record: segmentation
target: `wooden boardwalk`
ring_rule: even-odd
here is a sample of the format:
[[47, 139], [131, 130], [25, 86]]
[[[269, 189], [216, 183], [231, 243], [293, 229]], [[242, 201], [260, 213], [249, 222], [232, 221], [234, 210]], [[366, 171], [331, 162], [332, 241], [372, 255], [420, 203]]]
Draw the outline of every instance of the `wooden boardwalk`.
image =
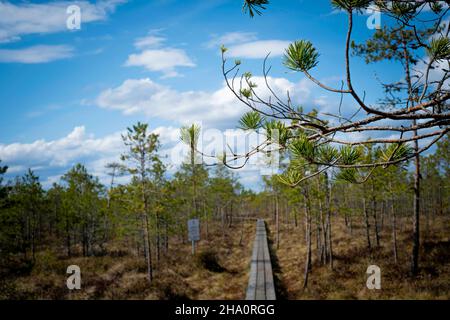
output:
[[264, 220], [258, 219], [257, 221], [255, 238], [251, 263], [249, 282], [246, 295], [246, 300], [276, 300], [271, 260], [270, 257], [265, 224]]

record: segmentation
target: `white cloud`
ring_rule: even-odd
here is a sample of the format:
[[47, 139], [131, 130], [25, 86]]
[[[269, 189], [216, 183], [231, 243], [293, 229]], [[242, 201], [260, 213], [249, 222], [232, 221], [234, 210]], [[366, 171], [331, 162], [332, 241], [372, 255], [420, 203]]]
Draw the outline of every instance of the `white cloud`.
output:
[[224, 44], [228, 49], [226, 56], [238, 58], [247, 58], [252, 59], [265, 58], [270, 51], [272, 57], [283, 55], [285, 50], [289, 45], [290, 41], [274, 39], [266, 40], [262, 40], [258, 39], [257, 34], [252, 32], [229, 32], [231, 33], [226, 33], [221, 36], [214, 36], [213, 39], [206, 43], [206, 47], [213, 48]]
[[36, 34], [52, 33], [64, 31], [68, 31], [66, 24], [68, 16], [66, 12], [67, 7], [71, 5], [78, 5], [81, 9], [81, 19], [82, 23], [88, 23], [107, 19], [108, 15], [113, 12], [119, 4], [126, 2], [126, 0], [100, 0], [93, 3], [84, 0], [82, 1], [55, 1], [47, 3], [33, 3], [23, 2], [19, 4], [15, 4], [7, 1], [0, 1], [0, 43], [15, 41], [19, 40], [23, 35]]
[[[30, 143], [22, 143], [0, 144], [0, 158], [2, 162], [10, 167], [8, 173], [14, 175], [24, 173], [29, 167], [39, 172], [47, 173], [47, 178], [46, 185], [50, 186], [52, 182], [57, 182], [60, 175], [66, 172], [68, 168], [79, 162], [85, 164], [89, 171], [100, 178], [102, 182], [106, 183], [108, 178], [105, 168], [106, 164], [113, 161], [118, 161], [120, 155], [124, 150], [123, 144], [121, 136], [122, 132], [117, 132], [99, 138], [87, 133], [85, 126], [79, 126], [74, 128], [69, 134], [61, 138], [48, 141], [40, 139]], [[159, 127], [151, 131], [160, 135], [160, 141], [164, 147], [171, 146], [178, 139], [179, 129], [172, 127]], [[160, 152], [167, 152], [163, 150]]]
[[[123, 82], [120, 86], [103, 91], [96, 99], [95, 104], [103, 108], [119, 110], [125, 114], [133, 114], [140, 113], [152, 117], [174, 121], [181, 124], [187, 124], [201, 122], [208, 127], [236, 127], [237, 121], [248, 109], [245, 105], [238, 101], [225, 85], [215, 91], [210, 92], [200, 91], [178, 91], [166, 86], [156, 83], [148, 78], [143, 79], [130, 79]], [[268, 77], [269, 82], [274, 91], [281, 97], [286, 96], [286, 90], [289, 90], [294, 103], [303, 103], [309, 99], [312, 83], [304, 78], [296, 84], [284, 78], [276, 78]], [[255, 77], [251, 80], [260, 86], [256, 89], [261, 98], [267, 98], [269, 94], [262, 77]]]
[[127, 61], [125, 62], [125, 66], [134, 66], [143, 67], [150, 71], [163, 73], [163, 78], [176, 77], [181, 75], [176, 70], [177, 67], [196, 67], [195, 63], [190, 58], [185, 51], [186, 50], [170, 47], [163, 47], [162, 44], [168, 40], [164, 37], [156, 35], [160, 30], [151, 30], [147, 36], [135, 39], [134, 45], [137, 49], [142, 50], [141, 52], [132, 54], [129, 55]]
[[147, 50], [137, 54], [131, 54], [125, 64], [127, 66], [141, 66], [145, 68], [150, 71], [162, 72], [165, 77], [174, 77], [179, 75], [175, 70], [176, 67], [194, 67], [195, 65], [192, 61], [187, 55], [185, 51], [180, 49], [166, 48], [162, 48], [164, 49]]
[[30, 47], [21, 49], [0, 49], [0, 63], [24, 63], [28, 64], [43, 63], [68, 58], [73, 56], [73, 49], [71, 46], [61, 45], [38, 45]]
[[270, 51], [271, 57], [283, 55], [285, 51], [285, 49], [289, 46], [290, 42], [281, 40], [260, 40], [231, 46], [228, 48], [227, 55], [231, 57], [244, 58], [254, 59], [261, 58], [265, 58]]
[[152, 35], [148, 35], [148, 36], [136, 39], [135, 43], [134, 44], [136, 48], [140, 49], [152, 47], [157, 47], [159, 46], [166, 41], [166, 38], [158, 36]]
[[100, 139], [96, 139], [92, 136], [86, 134], [84, 125], [75, 128], [66, 136], [56, 140], [48, 141], [42, 140], [37, 140], [31, 143], [14, 143], [6, 145], [0, 143], [0, 158], [6, 163], [11, 163], [17, 165], [21, 165], [34, 166], [38, 165], [65, 166], [78, 159], [92, 154], [99, 153], [110, 152], [116, 150], [120, 145], [120, 134], [114, 134]]
[[252, 32], [230, 32], [220, 36], [215, 36], [205, 45], [210, 48], [211, 48], [223, 45], [235, 44], [248, 42], [257, 40], [257, 36], [256, 33]]

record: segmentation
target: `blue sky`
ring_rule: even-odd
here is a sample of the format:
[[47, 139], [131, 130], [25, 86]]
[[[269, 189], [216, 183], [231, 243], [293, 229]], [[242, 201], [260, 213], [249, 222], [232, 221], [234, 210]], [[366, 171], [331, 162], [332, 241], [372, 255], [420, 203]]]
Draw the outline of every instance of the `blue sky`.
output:
[[[343, 49], [347, 24], [345, 15], [333, 12], [330, 1], [284, 0], [272, 1], [263, 16], [252, 19], [242, 13], [240, 0], [148, 0], [50, 1], [0, 1], [0, 137], [0, 159], [10, 167], [10, 177], [23, 173], [29, 167], [33, 168], [47, 186], [77, 162], [85, 163], [94, 174], [105, 177], [104, 165], [109, 161], [117, 160], [121, 149], [120, 132], [137, 121], [147, 122], [160, 134], [163, 145], [171, 146], [176, 142], [180, 125], [200, 120], [206, 128], [235, 129], [239, 117], [245, 109], [231, 97], [224, 87], [220, 66], [219, 46], [223, 42], [229, 49], [230, 62], [237, 58], [242, 60], [242, 69], [251, 70], [256, 77], [261, 75], [262, 58], [268, 51], [272, 52], [273, 77], [277, 79], [282, 91], [283, 85], [292, 86], [297, 102], [308, 107], [326, 108], [336, 105], [338, 98], [318, 89], [299, 74], [288, 73], [281, 63], [281, 56], [288, 43], [298, 39], [307, 39], [312, 41], [320, 53], [319, 65], [313, 72], [316, 77], [327, 83], [336, 85], [343, 76]], [[368, 92], [367, 101], [375, 101], [381, 91], [374, 77], [375, 66], [367, 66], [359, 59], [353, 59], [353, 75], [358, 89], [363, 88]], [[81, 9], [81, 30], [68, 30], [66, 26], [66, 7], [76, 3]], [[354, 40], [363, 40], [375, 32], [366, 27], [366, 16], [359, 16], [355, 22]], [[387, 64], [377, 64], [377, 72], [386, 80], [398, 79], [398, 67]], [[257, 173], [247, 173], [243, 180], [246, 185], [256, 185], [258, 177]]]

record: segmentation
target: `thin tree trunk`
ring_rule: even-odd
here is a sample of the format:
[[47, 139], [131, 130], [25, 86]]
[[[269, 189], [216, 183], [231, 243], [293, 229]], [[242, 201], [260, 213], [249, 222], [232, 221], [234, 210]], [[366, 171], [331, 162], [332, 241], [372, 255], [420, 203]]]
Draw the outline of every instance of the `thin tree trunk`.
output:
[[327, 191], [327, 195], [326, 193], [327, 199], [327, 228], [328, 248], [328, 260], [330, 269], [333, 270], [333, 261], [332, 240], [332, 231], [331, 210], [332, 188], [329, 184], [328, 179], [328, 175], [325, 171], [325, 180]]
[[392, 233], [393, 245], [394, 263], [397, 264], [398, 260], [397, 244], [396, 229], [396, 215], [394, 207], [394, 199], [392, 199], [391, 202], [391, 206], [392, 224]]
[[71, 257], [71, 247], [70, 230], [70, 225], [68, 219], [66, 219], [66, 243], [67, 253], [68, 257]]
[[[328, 227], [325, 220], [324, 216], [324, 212], [323, 204], [321, 198], [321, 186], [320, 175], [318, 175], [317, 178], [318, 203], [319, 207], [319, 216], [321, 232], [319, 236], [321, 241], [320, 250], [318, 254], [319, 254], [320, 261], [323, 265], [327, 263], [328, 251], [328, 240], [327, 231]], [[326, 198], [328, 195], [326, 193]]]
[[148, 281], [151, 283], [153, 279], [153, 274], [152, 261], [150, 243], [149, 238], [148, 223], [148, 219], [147, 214], [143, 213], [143, 221], [144, 241], [144, 247], [145, 257], [147, 265], [147, 269]]
[[294, 207], [294, 225], [296, 229], [298, 226], [297, 211]]
[[160, 220], [159, 215], [160, 214], [156, 213], [156, 242], [157, 258], [157, 262], [159, 265], [160, 259]]
[[164, 244], [165, 252], [166, 256], [168, 254], [169, 244], [168, 226], [168, 222], [167, 219], [165, 219], [164, 224], [165, 229]]
[[304, 209], [305, 213], [306, 231], [307, 251], [305, 265], [304, 278], [303, 289], [306, 289], [308, 284], [308, 279], [312, 264], [311, 259], [312, 254], [311, 253], [311, 239], [312, 235], [311, 224], [311, 218], [310, 205], [308, 197], [307, 191], [305, 191], [305, 200]]
[[228, 227], [230, 228], [232, 227], [233, 211], [233, 202], [231, 199], [229, 207], [230, 208], [229, 213]]
[[363, 198], [363, 208], [365, 220], [366, 232], [367, 244], [369, 251], [371, 248], [370, 231], [370, 225], [368, 213], [367, 209], [366, 200], [367, 199]]
[[205, 223], [205, 234], [206, 232], [205, 237], [207, 241], [209, 238], [209, 233], [208, 218], [206, 208], [206, 204], [204, 200], [203, 202], [203, 208]]
[[372, 206], [371, 204], [372, 209], [372, 213], [374, 221], [374, 228], [375, 232], [376, 246], [379, 247], [380, 245], [380, 241], [378, 225], [377, 212], [377, 203], [375, 198], [375, 194], [374, 181], [372, 181], [372, 187], [371, 185], [372, 191], [372, 202], [371, 200]]
[[279, 246], [280, 237], [279, 220], [279, 205], [278, 194], [276, 194], [275, 197], [276, 216], [276, 247], [278, 250]]
[[[414, 142], [415, 162], [414, 187], [414, 194], [413, 217], [413, 242], [411, 258], [411, 275], [417, 275], [419, 267], [419, 258], [420, 236], [420, 155], [418, 154], [419, 148], [419, 144], [417, 138]], [[409, 58], [410, 56], [406, 44], [405, 36], [402, 31], [403, 45], [403, 51], [405, 63], [406, 79], [408, 87], [408, 105], [414, 103], [414, 99], [412, 89], [412, 84], [410, 72]], [[414, 129], [413, 133], [414, 137], [418, 137], [418, 131]], [[417, 122], [414, 118], [413, 122], [413, 126], [416, 126]], [[422, 101], [418, 101], [419, 103]]]
[[153, 274], [152, 259], [150, 241], [149, 223], [147, 213], [148, 215], [149, 209], [148, 200], [147, 196], [146, 179], [145, 156], [145, 154], [141, 153], [141, 159], [140, 157], [141, 165], [140, 169], [141, 175], [142, 199], [144, 206], [143, 219], [142, 224], [143, 222], [144, 243], [144, 247], [145, 257], [147, 265], [148, 281], [151, 283], [153, 279]]
[[225, 234], [225, 215], [224, 208], [222, 207], [220, 207], [221, 216], [222, 228], [222, 235], [224, 238]]
[[[415, 161], [414, 189], [414, 204], [413, 227], [413, 244], [411, 260], [411, 271], [412, 275], [417, 275], [419, 267], [419, 257], [420, 235], [420, 156], [416, 154]], [[416, 153], [419, 148], [418, 143], [416, 139], [414, 142], [414, 149]], [[417, 131], [414, 131], [414, 135], [417, 135]], [[414, 125], [417, 123], [414, 119]]]
[[322, 234], [320, 218], [318, 214], [316, 214], [316, 250], [317, 260], [321, 261], [322, 264], [323, 249], [322, 240]]

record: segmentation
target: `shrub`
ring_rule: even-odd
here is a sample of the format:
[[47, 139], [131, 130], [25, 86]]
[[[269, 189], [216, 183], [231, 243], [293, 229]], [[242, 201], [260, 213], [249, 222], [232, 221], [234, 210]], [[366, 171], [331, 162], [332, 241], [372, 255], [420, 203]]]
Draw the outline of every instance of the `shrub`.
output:
[[214, 251], [203, 251], [205, 252], [200, 252], [197, 257], [197, 264], [201, 267], [207, 270], [214, 272], [223, 272], [226, 270], [220, 264], [217, 255]]

